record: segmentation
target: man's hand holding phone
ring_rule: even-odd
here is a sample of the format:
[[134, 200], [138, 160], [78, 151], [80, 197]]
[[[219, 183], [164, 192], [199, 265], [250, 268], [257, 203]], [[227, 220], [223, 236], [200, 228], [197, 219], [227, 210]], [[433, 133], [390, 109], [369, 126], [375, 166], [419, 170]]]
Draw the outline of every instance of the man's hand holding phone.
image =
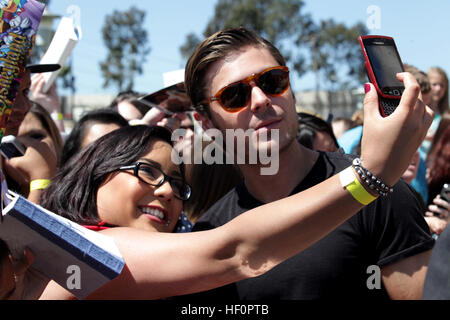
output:
[[[372, 83], [366, 83], [365, 88], [366, 94], [364, 100], [364, 120], [361, 155], [365, 166], [371, 169], [374, 174], [389, 185], [395, 184], [407, 168], [412, 157], [423, 140], [434, 116], [432, 109], [427, 106], [422, 102], [419, 84], [415, 78], [409, 73], [405, 72], [397, 74], [397, 79], [402, 82], [405, 88], [399, 104], [393, 113], [389, 117], [384, 117], [380, 114], [377, 91]], [[382, 140], [383, 144], [378, 143]]]

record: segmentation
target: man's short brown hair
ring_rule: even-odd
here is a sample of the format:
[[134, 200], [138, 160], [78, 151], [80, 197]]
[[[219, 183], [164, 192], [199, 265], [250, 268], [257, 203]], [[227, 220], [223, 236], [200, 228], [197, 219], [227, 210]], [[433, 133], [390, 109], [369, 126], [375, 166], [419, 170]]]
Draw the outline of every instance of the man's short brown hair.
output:
[[205, 92], [209, 85], [206, 81], [205, 77], [211, 65], [216, 62], [226, 58], [231, 54], [240, 50], [246, 47], [259, 47], [267, 49], [281, 66], [287, 65], [285, 59], [276, 47], [268, 41], [254, 32], [243, 27], [224, 29], [216, 33], [207, 38], [201, 43], [197, 47], [189, 59], [185, 69], [185, 85], [187, 93], [190, 98], [195, 110], [202, 113], [209, 115], [209, 109], [201, 103], [206, 99]]

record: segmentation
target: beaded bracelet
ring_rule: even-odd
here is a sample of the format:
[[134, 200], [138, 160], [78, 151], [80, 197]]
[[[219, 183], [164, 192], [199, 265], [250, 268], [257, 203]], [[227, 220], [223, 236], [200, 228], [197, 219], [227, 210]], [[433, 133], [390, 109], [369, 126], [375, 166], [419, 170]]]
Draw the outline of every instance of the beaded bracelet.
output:
[[362, 160], [359, 158], [354, 158], [352, 165], [360, 177], [369, 187], [369, 188], [373, 190], [382, 196], [387, 196], [388, 194], [393, 192], [393, 188], [384, 183], [372, 173], [362, 165]]

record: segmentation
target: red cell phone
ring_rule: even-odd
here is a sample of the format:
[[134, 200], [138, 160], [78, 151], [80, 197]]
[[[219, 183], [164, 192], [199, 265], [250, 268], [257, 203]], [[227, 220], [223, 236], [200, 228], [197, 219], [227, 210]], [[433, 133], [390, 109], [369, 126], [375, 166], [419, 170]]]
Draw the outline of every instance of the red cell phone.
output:
[[359, 41], [365, 58], [365, 67], [370, 81], [376, 88], [379, 98], [379, 103], [380, 111], [383, 117], [388, 116], [393, 113], [399, 102], [404, 90], [404, 85], [396, 78], [396, 74], [405, 71], [393, 38], [385, 36], [369, 35], [359, 37]]

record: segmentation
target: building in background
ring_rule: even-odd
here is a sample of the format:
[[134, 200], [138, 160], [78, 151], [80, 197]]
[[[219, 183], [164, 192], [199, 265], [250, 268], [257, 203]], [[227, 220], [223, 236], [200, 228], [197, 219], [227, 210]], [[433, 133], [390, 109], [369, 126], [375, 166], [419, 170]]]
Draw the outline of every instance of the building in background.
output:
[[109, 94], [103, 95], [84, 95], [64, 96], [60, 97], [61, 110], [63, 110], [64, 120], [66, 130], [70, 132], [73, 126], [74, 122], [79, 120], [84, 113], [96, 109], [104, 108], [108, 107], [115, 97], [115, 94]]
[[296, 107], [298, 112], [305, 111], [315, 114], [319, 114], [324, 119], [330, 119], [330, 114], [333, 117], [342, 117], [351, 118], [352, 114], [358, 109], [362, 109], [364, 91], [359, 89], [353, 90], [346, 90], [334, 92], [322, 91], [317, 92], [313, 90], [309, 91], [303, 91], [295, 93], [296, 101]]

